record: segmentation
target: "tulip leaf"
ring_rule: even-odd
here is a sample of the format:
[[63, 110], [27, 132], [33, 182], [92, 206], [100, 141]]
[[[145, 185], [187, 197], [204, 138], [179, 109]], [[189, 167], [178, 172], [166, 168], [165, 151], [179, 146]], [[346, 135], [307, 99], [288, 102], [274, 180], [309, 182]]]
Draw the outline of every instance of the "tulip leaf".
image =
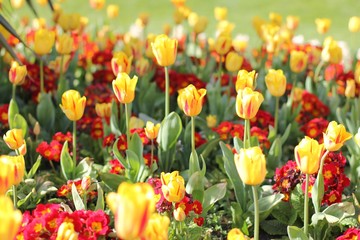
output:
[[219, 144], [220, 140], [220, 138], [215, 138], [208, 141], [204, 144], [197, 148], [197, 152], [200, 153], [203, 158], [206, 158], [212, 151], [216, 150], [216, 146]]
[[200, 166], [198, 156], [196, 152], [197, 151], [193, 151], [190, 156], [189, 161], [189, 176], [190, 176], [195, 173], [195, 172], [200, 171]]
[[27, 134], [28, 128], [28, 127], [27, 123], [24, 117], [20, 114], [15, 114], [14, 119], [14, 124], [13, 128], [20, 129], [22, 129], [22, 132], [24, 139]]
[[315, 182], [312, 188], [312, 200], [315, 210], [316, 213], [320, 212], [321, 201], [322, 201], [324, 194], [324, 181], [323, 174], [318, 174]]
[[23, 198], [17, 201], [17, 207], [20, 207], [26, 203], [34, 193], [33, 192], [32, 190], [31, 192], [30, 192]]
[[[2, 14], [0, 14], [0, 24], [12, 35], [16, 38], [23, 44], [28, 48], [28, 47], [26, 43], [23, 41], [19, 35], [6, 19], [4, 18]], [[18, 59], [17, 57], [13, 59]], [[17, 61], [20, 63], [21, 63], [21, 61]], [[29, 48], [31, 51], [32, 49]]]
[[107, 173], [101, 173], [99, 174], [102, 181], [111, 191], [117, 191], [119, 185], [123, 182], [128, 181], [128, 179], [124, 176], [122, 176], [117, 174]]
[[117, 160], [119, 160], [119, 162], [123, 165], [125, 169], [129, 169], [130, 167], [129, 163], [126, 160], [121, 154], [119, 151], [117, 146], [118, 144], [119, 139], [117, 139], [113, 145], [113, 152]]
[[36, 17], [37, 19], [39, 17], [37, 12], [35, 8], [34, 7], [32, 0], [26, 0], [26, 2]]
[[176, 143], [182, 131], [182, 126], [181, 119], [177, 113], [176, 112], [172, 112], [167, 116], [165, 117], [161, 124], [158, 135], [157, 140], [161, 149], [165, 151], [171, 149]]
[[[271, 210], [278, 204], [281, 202], [284, 197], [284, 195], [279, 193], [277, 193], [259, 199], [258, 201], [259, 205], [259, 213], [262, 213], [267, 212]], [[249, 211], [253, 212], [254, 210], [254, 204], [251, 204], [249, 208]]]
[[129, 176], [130, 180], [134, 182], [137, 182], [137, 177], [139, 174], [141, 167], [141, 165], [139, 157], [134, 152], [130, 150], [126, 150], [126, 156], [127, 162], [128, 162], [130, 166], [129, 171], [130, 175]]
[[133, 134], [130, 141], [128, 145], [128, 150], [130, 150], [134, 152], [137, 156], [139, 159], [143, 159], [143, 143], [141, 139], [137, 133], [136, 133], [134, 134]]
[[[325, 216], [329, 223], [332, 224], [340, 222], [342, 220], [347, 217], [352, 216], [355, 214], [355, 208], [353, 203], [349, 202], [339, 202], [341, 203], [337, 203], [330, 205], [322, 212], [327, 215]], [[329, 222], [330, 218], [329, 216], [333, 217], [331, 219], [337, 221], [330, 221]]]
[[68, 151], [68, 143], [66, 140], [61, 151], [60, 162], [61, 170], [62, 174], [66, 180], [68, 180], [72, 179], [73, 170], [74, 168], [74, 164], [73, 160], [70, 155]]
[[104, 210], [105, 205], [104, 202], [104, 193], [100, 184], [98, 182], [97, 184], [97, 201], [96, 205], [95, 210]]
[[277, 137], [272, 144], [270, 148], [269, 153], [267, 157], [267, 168], [273, 171], [279, 166], [280, 161], [282, 154], [282, 146], [280, 137]]
[[186, 187], [186, 192], [190, 194], [192, 194], [193, 198], [201, 202], [203, 202], [204, 194], [204, 176], [203, 176], [201, 171], [197, 171], [192, 174], [191, 174], [187, 184]]
[[93, 173], [92, 175], [92, 166], [93, 162], [91, 161], [89, 157], [87, 157], [85, 158], [79, 162], [75, 169], [75, 174], [74, 178], [82, 178], [86, 176], [90, 176], [95, 177]]
[[285, 143], [289, 136], [291, 129], [292, 125], [293, 124], [289, 123], [285, 130], [286, 131], [282, 134], [281, 139], [281, 145], [283, 145]]
[[41, 163], [42, 158], [41, 155], [39, 155], [36, 161], [33, 165], [30, 170], [27, 174], [26, 178], [30, 179], [31, 178], [35, 175]]
[[235, 136], [233, 140], [234, 142], [234, 146], [237, 152], [239, 153], [241, 148], [243, 148], [243, 142], [240, 138], [236, 137]]
[[288, 236], [290, 239], [291, 240], [307, 240], [309, 239], [305, 234], [303, 230], [295, 226], [288, 226], [287, 230]]
[[118, 106], [116, 102], [114, 101], [112, 101], [111, 110], [110, 124], [111, 132], [115, 134], [116, 136], [120, 136], [122, 133], [120, 129], [120, 125], [119, 116]]
[[219, 183], [210, 187], [204, 191], [204, 199], [202, 204], [203, 206], [203, 211], [202, 215], [205, 216], [208, 210], [210, 210], [210, 209], [214, 203], [221, 199], [225, 196], [227, 188], [227, 184], [226, 182], [224, 183]]
[[36, 115], [41, 127], [46, 129], [48, 130], [52, 130], [55, 122], [55, 109], [53, 103], [52, 104], [51, 94], [42, 93], [40, 96], [40, 100], [36, 110]]
[[84, 203], [81, 198], [74, 183], [72, 185], [72, 192], [71, 190], [72, 194], [73, 202], [76, 210], [84, 210], [86, 209]]
[[15, 119], [14, 121], [15, 115], [19, 113], [19, 109], [17, 104], [15, 100], [11, 98], [8, 110], [8, 121], [10, 129], [13, 129], [15, 125]]

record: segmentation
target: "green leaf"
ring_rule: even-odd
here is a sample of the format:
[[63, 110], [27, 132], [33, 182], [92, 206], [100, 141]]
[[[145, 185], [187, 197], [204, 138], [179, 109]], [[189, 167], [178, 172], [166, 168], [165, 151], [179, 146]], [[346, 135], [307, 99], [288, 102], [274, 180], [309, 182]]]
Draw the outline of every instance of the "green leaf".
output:
[[120, 175], [109, 173], [100, 173], [100, 177], [102, 181], [103, 181], [105, 185], [111, 189], [111, 191], [117, 191], [119, 185], [123, 182], [127, 181], [129, 180], [125, 177]]
[[14, 59], [18, 62], [21, 63], [21, 61], [18, 57], [16, 53], [15, 53], [13, 49], [9, 44], [7, 40], [5, 38], [1, 32], [0, 35], [0, 45], [4, 47], [6, 50], [12, 57]]
[[31, 192], [28, 193], [25, 198], [23, 198], [17, 201], [17, 207], [21, 207], [23, 205], [27, 202], [28, 202], [30, 198], [33, 194], [32, 190]]
[[231, 205], [231, 209], [233, 225], [241, 230], [245, 235], [249, 235], [249, 232], [246, 220], [246, 216], [242, 210], [240, 204], [236, 202], [232, 202]]
[[202, 171], [197, 171], [191, 175], [186, 186], [186, 192], [193, 195], [193, 198], [201, 202], [203, 202], [204, 194], [204, 177], [201, 172]]
[[286, 141], [288, 138], [291, 131], [292, 123], [289, 123], [285, 130], [286, 131], [282, 134], [281, 139], [281, 145], [283, 145]]
[[280, 138], [281, 137], [277, 137], [272, 144], [270, 148], [269, 153], [267, 159], [267, 165], [268, 169], [274, 170], [279, 166], [281, 157], [282, 155], [282, 144]]
[[195, 172], [200, 171], [200, 166], [198, 156], [196, 152], [197, 151], [195, 151], [190, 154], [189, 163], [189, 174], [190, 176], [195, 173]]
[[166, 117], [165, 117], [161, 124], [158, 135], [157, 140], [158, 143], [161, 149], [165, 151], [173, 147], [176, 143], [182, 131], [182, 126], [181, 119], [177, 113], [176, 112], [172, 112]]
[[210, 208], [211, 208], [213, 204], [224, 197], [226, 193], [227, 187], [227, 183], [219, 183], [217, 184], [212, 186], [205, 190], [204, 195], [204, 199], [202, 204], [203, 206], [203, 215], [205, 215]]
[[55, 122], [55, 109], [53, 103], [52, 104], [51, 94], [47, 94], [43, 93], [44, 94], [41, 94], [39, 103], [36, 110], [36, 115], [41, 127], [46, 129], [51, 131], [53, 127]]
[[322, 212], [326, 214], [325, 216], [328, 222], [331, 224], [339, 223], [342, 220], [347, 217], [355, 215], [355, 208], [352, 202], [342, 202], [341, 203], [337, 203], [333, 204], [326, 208], [326, 209]]
[[36, 161], [33, 165], [29, 172], [28, 171], [27, 178], [32, 178], [36, 173], [41, 163], [42, 157], [41, 159], [41, 155], [39, 155]]
[[240, 149], [243, 148], [244, 145], [242, 140], [237, 137], [234, 137], [233, 142], [234, 140], [234, 146], [237, 152], [240, 152]]
[[322, 201], [324, 194], [324, 183], [323, 174], [318, 174], [315, 182], [312, 188], [312, 200], [315, 210], [316, 213], [320, 212], [321, 201]]
[[78, 192], [74, 183], [72, 185], [72, 196], [74, 205], [76, 210], [84, 210], [86, 209], [84, 204]]
[[287, 230], [288, 234], [288, 236], [290, 239], [291, 240], [307, 240], [309, 239], [305, 234], [302, 229], [299, 228], [295, 226], [288, 226]]
[[113, 145], [113, 150], [114, 156], [115, 156], [117, 160], [119, 160], [122, 165], [123, 165], [125, 169], [129, 169], [130, 167], [129, 163], [127, 161], [121, 154], [119, 151], [117, 146], [118, 144], [119, 139], [117, 139]]
[[17, 129], [22, 129], [23, 137], [25, 138], [26, 134], [27, 136], [28, 130], [28, 126], [26, 121], [24, 117], [20, 114], [15, 114], [14, 119], [14, 125], [13, 127]]
[[111, 132], [115, 134], [116, 136], [120, 136], [122, 134], [121, 131], [119, 119], [118, 120], [119, 116], [118, 106], [116, 102], [117, 101], [112, 101], [111, 110], [110, 124]]
[[282, 236], [286, 235], [287, 231], [287, 225], [278, 221], [279, 220], [272, 219], [270, 220], [266, 220], [261, 222], [261, 229], [262, 229], [267, 233], [270, 235], [282, 235]]
[[15, 125], [15, 115], [19, 113], [19, 109], [17, 103], [12, 99], [11, 98], [8, 110], [8, 121], [10, 129], [13, 129]]
[[104, 202], [104, 193], [99, 183], [97, 183], [97, 201], [96, 205], [95, 210], [104, 210], [105, 205]]
[[196, 149], [197, 153], [202, 155], [205, 159], [212, 151], [216, 150], [216, 147], [220, 141], [220, 138], [216, 138], [208, 141], [204, 144], [200, 146], [200, 147]]
[[91, 161], [89, 157], [87, 157], [85, 158], [79, 162], [79, 163], [76, 167], [75, 171], [75, 175], [74, 178], [82, 178], [86, 176], [90, 176], [92, 171], [92, 166], [93, 162]]
[[143, 158], [143, 144], [141, 139], [137, 133], [133, 134], [135, 135], [132, 135], [130, 142], [128, 146], [128, 150], [130, 150], [134, 152], [138, 157], [139, 159]]
[[73, 160], [70, 155], [68, 151], [68, 143], [67, 140], [64, 144], [61, 152], [60, 161], [61, 170], [62, 174], [66, 180], [68, 180], [72, 179], [72, 176], [74, 168], [75, 167], [74, 164]]
[[[258, 201], [259, 205], [259, 213], [261, 213], [269, 211], [282, 201], [284, 195], [279, 193], [277, 193], [259, 199]], [[254, 204], [251, 204], [248, 210], [254, 212]]]
[[298, 216], [297, 212], [296, 211], [290, 203], [288, 202], [281, 201], [272, 211], [271, 214], [277, 221], [287, 225], [293, 225], [295, 222]]

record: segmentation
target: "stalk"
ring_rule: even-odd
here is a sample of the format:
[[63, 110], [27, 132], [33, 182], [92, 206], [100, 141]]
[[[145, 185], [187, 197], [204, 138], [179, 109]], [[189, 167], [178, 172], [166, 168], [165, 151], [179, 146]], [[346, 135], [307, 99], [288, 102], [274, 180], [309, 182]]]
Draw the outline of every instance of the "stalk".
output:
[[165, 71], [165, 116], [166, 118], [169, 114], [169, 110], [170, 106], [168, 105], [170, 104], [169, 97], [169, 78], [168, 67], [164, 67]]
[[256, 186], [252, 186], [253, 195], [254, 201], [254, 217], [255, 221], [254, 232], [254, 240], [259, 240], [259, 210], [258, 195], [257, 188]]

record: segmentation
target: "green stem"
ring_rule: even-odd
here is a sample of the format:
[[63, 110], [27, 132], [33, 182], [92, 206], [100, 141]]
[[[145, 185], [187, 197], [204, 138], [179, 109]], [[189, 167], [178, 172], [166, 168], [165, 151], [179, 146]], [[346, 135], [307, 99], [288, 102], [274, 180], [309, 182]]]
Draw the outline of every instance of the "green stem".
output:
[[252, 186], [254, 206], [254, 217], [255, 221], [254, 232], [254, 240], [259, 240], [259, 210], [258, 195], [257, 188], [256, 186]]
[[154, 157], [153, 159], [154, 153], [154, 142], [152, 138], [151, 143], [151, 157], [150, 161], [151, 161], [150, 167], [151, 169], [154, 162]]
[[43, 60], [41, 56], [40, 61], [40, 92], [41, 94], [45, 92], [44, 89], [44, 77], [43, 64]]
[[318, 174], [323, 174], [323, 167], [325, 159], [329, 153], [331, 151], [327, 150], [326, 151], [323, 155], [320, 161], [320, 165], [319, 169]]
[[231, 92], [233, 85], [233, 72], [230, 72], [229, 75], [229, 79], [228, 90], [229, 102], [231, 98]]
[[304, 209], [304, 232], [307, 237], [308, 233], [308, 224], [309, 218], [308, 214], [309, 210], [309, 197], [308, 193], [309, 181], [309, 174], [306, 174], [305, 191]]
[[168, 67], [164, 67], [165, 69], [165, 116], [166, 118], [169, 114], [169, 107], [170, 109], [169, 103], [170, 105], [169, 98], [169, 78]]
[[195, 121], [193, 115], [191, 118], [191, 143], [192, 151], [194, 154], [195, 150]]
[[[250, 121], [249, 119], [245, 119], [244, 134], [244, 148], [248, 148], [251, 147], [250, 138], [251, 138], [250, 131]], [[245, 138], [245, 134], [246, 136], [246, 141]]]
[[56, 171], [53, 163], [51, 159], [50, 161], [49, 161], [52, 169], [55, 174], [56, 172]]
[[243, 147], [246, 148], [247, 136], [247, 125], [248, 123], [245, 118], [244, 125], [244, 130], [243, 143]]
[[222, 74], [222, 60], [223, 56], [221, 54], [220, 57], [218, 69], [218, 82], [219, 80], [221, 84]]
[[129, 121], [130, 123], [129, 119], [130, 121], [129, 116], [129, 108], [127, 103], [125, 103], [125, 114], [126, 120], [125, 118], [126, 124], [126, 128], [127, 144], [131, 143], [130, 142], [130, 130]]
[[12, 186], [13, 194], [13, 200], [14, 208], [17, 209], [17, 190], [15, 185]]
[[12, 97], [13, 101], [15, 101], [16, 93], [16, 85], [14, 84], [12, 84]]
[[278, 132], [278, 122], [279, 118], [278, 120], [279, 110], [279, 101], [280, 97], [276, 97], [275, 108], [275, 117], [274, 121], [275, 135], [276, 136]]
[[324, 61], [321, 60], [319, 64], [317, 65], [314, 75], [314, 82], [316, 83], [318, 82], [318, 78], [321, 70], [324, 65]]
[[76, 129], [77, 131], [76, 126], [76, 121], [73, 121], [73, 156], [74, 170], [77, 164], [76, 155], [76, 136], [77, 134]]

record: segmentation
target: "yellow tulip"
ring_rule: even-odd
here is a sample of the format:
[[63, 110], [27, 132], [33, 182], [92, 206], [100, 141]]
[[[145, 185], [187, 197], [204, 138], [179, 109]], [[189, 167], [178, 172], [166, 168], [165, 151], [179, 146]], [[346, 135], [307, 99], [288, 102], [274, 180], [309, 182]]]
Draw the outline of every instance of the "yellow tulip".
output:
[[0, 196], [0, 223], [1, 221], [0, 228], [0, 239], [9, 240], [15, 239], [15, 237], [22, 223], [22, 214], [20, 210], [14, 210], [13, 204], [10, 198], [6, 196]]
[[266, 23], [266, 21], [258, 16], [254, 16], [252, 20], [252, 24], [256, 31], [258, 35], [262, 40], [263, 38], [263, 25], [267, 24]]
[[233, 41], [232, 40], [232, 45], [236, 51], [240, 52], [244, 52], [246, 49], [248, 45], [249, 39], [250, 38], [246, 35], [237, 35]]
[[94, 9], [98, 10], [102, 9], [105, 4], [106, 1], [104, 0], [89, 0], [90, 6]]
[[80, 26], [81, 19], [81, 15], [76, 13], [71, 14], [61, 13], [57, 21], [60, 26], [65, 32], [68, 31], [72, 31], [77, 30]]
[[106, 201], [110, 209], [115, 214], [115, 228], [118, 237], [122, 239], [135, 239], [139, 237], [144, 233], [149, 220], [152, 214], [155, 210], [155, 200], [154, 202], [155, 194], [153, 188], [149, 183], [133, 183], [124, 182], [119, 185], [117, 193], [112, 192], [107, 195]]
[[213, 128], [217, 126], [217, 116], [215, 115], [208, 115], [206, 118], [207, 125], [209, 128]]
[[264, 98], [262, 94], [256, 91], [253, 91], [251, 88], [247, 87], [243, 88], [245, 89], [241, 89], [237, 92], [236, 105], [236, 109], [237, 115], [241, 118], [246, 119], [250, 119], [254, 118], [258, 111], [262, 102], [263, 102]]
[[226, 20], [228, 11], [229, 10], [225, 7], [215, 7], [214, 10], [214, 15], [216, 20], [219, 21]]
[[144, 27], [148, 25], [149, 21], [149, 14], [147, 12], [143, 12], [139, 14], [138, 19], [139, 19], [142, 26]]
[[190, 84], [185, 88], [181, 90], [183, 91], [179, 91], [178, 100], [178, 104], [180, 109], [183, 110], [186, 115], [191, 117], [199, 115], [202, 109], [203, 101], [204, 98], [206, 94], [206, 89], [203, 88], [198, 90], [196, 88], [194, 85]]
[[186, 216], [184, 209], [181, 207], [179, 207], [175, 209], [173, 213], [174, 217], [176, 221], [180, 221], [180, 222], [185, 220]]
[[[14, 165], [9, 156], [3, 155], [1, 155], [0, 158], [0, 166], [1, 164], [0, 173], [0, 196], [5, 194], [9, 188], [13, 185], [15, 180]], [[1, 229], [1, 225], [0, 223], [0, 227]]]
[[110, 118], [111, 114], [111, 109], [112, 103], [96, 103], [95, 108], [96, 113], [99, 117], [104, 118]]
[[345, 125], [339, 124], [335, 121], [331, 121], [328, 126], [325, 133], [323, 134], [325, 150], [326, 149], [330, 151], [336, 151], [340, 149], [343, 146], [344, 142], [352, 138], [352, 134], [346, 131], [346, 130], [344, 126]]
[[204, 32], [208, 24], [208, 20], [207, 17], [203, 16], [200, 16], [196, 22], [193, 27], [193, 31], [197, 34], [201, 34], [200, 33]]
[[272, 12], [270, 13], [269, 14], [269, 18], [272, 24], [274, 24], [278, 26], [281, 26], [282, 22], [282, 16], [277, 13]]
[[43, 55], [47, 54], [51, 51], [53, 46], [55, 42], [55, 33], [52, 31], [51, 31], [44, 29], [40, 29], [35, 32], [34, 43], [34, 49], [35, 53], [39, 55]]
[[169, 66], [174, 64], [176, 59], [178, 42], [176, 39], [171, 39], [166, 35], [162, 34], [157, 36], [151, 44], [154, 56], [155, 56], [159, 65], [164, 67]]
[[227, 55], [225, 59], [225, 68], [230, 72], [235, 72], [239, 71], [243, 63], [243, 57], [235, 52], [236, 51], [230, 51]]
[[20, 66], [17, 61], [13, 61], [11, 67], [9, 71], [9, 79], [12, 84], [17, 85], [21, 85], [24, 83], [26, 75], [27, 75], [27, 69], [26, 65]]
[[354, 16], [349, 19], [348, 27], [350, 32], [359, 32], [360, 30], [360, 17]]
[[308, 56], [305, 52], [301, 51], [292, 50], [290, 53], [290, 68], [292, 72], [298, 73], [302, 72], [306, 67], [307, 66]]
[[81, 97], [79, 92], [75, 90], [68, 90], [62, 94], [62, 104], [60, 104], [60, 107], [69, 120], [74, 121], [80, 120], [84, 113], [86, 102], [86, 98], [85, 96]]
[[42, 6], [44, 6], [48, 4], [48, 0], [37, 0], [37, 3]]
[[317, 172], [318, 172], [320, 165], [320, 159], [323, 153], [324, 146], [323, 144], [319, 144], [318, 141], [307, 136], [305, 136], [295, 148], [294, 151], [295, 159], [298, 166], [302, 173], [309, 174], [313, 174]]
[[317, 31], [319, 34], [323, 34], [327, 32], [329, 29], [331, 24], [331, 20], [327, 18], [318, 18], [315, 20], [316, 28], [317, 26]]
[[[48, 67], [53, 70], [54, 70], [55, 73], [59, 74], [61, 69], [63, 73], [67, 71], [68, 68], [71, 61], [71, 57], [70, 54], [66, 54], [66, 55], [57, 56], [54, 60], [49, 62]], [[62, 65], [61, 67], [61, 63], [62, 61]], [[62, 68], [62, 69], [59, 68], [63, 67]]]
[[57, 42], [56, 45], [56, 49], [59, 54], [64, 55], [70, 54], [72, 50], [73, 46], [73, 39], [70, 35], [66, 34], [64, 34], [59, 37]]
[[221, 35], [216, 39], [215, 46], [215, 51], [220, 55], [224, 55], [229, 52], [230, 49], [232, 45], [232, 40], [230, 36], [226, 35]]
[[170, 220], [169, 217], [160, 215], [161, 214], [153, 213], [150, 218], [149, 220], [146, 228], [144, 234], [142, 234], [141, 239], [152, 240], [167, 240], [168, 238], [168, 229], [170, 224]]
[[256, 147], [247, 148], [247, 149], [244, 148], [240, 149], [239, 155], [237, 152], [234, 156], [235, 165], [240, 177], [244, 184], [253, 186], [261, 184], [264, 180], [266, 175], [266, 163], [265, 156], [262, 152], [260, 147], [256, 146]]
[[354, 140], [356, 144], [360, 147], [360, 128], [358, 128], [358, 132], [354, 135]]
[[347, 98], [351, 98], [355, 97], [355, 93], [356, 89], [355, 80], [351, 79], [350, 79], [346, 81], [345, 95]]
[[9, 129], [3, 137], [4, 142], [5, 142], [10, 149], [15, 150], [19, 149], [20, 148], [27, 143], [25, 142], [24, 138], [24, 135], [22, 129], [11, 129], [10, 131]]
[[169, 35], [171, 33], [171, 29], [172, 29], [171, 25], [167, 23], [166, 22], [163, 26], [163, 34], [165, 35]]
[[112, 81], [112, 85], [115, 95], [120, 103], [130, 103], [134, 100], [135, 96], [135, 90], [138, 79], [138, 78], [139, 77], [135, 76], [131, 79], [127, 73], [123, 72], [122, 72], [118, 74], [116, 79]]
[[25, 172], [25, 163], [23, 155], [19, 155], [17, 156], [6, 156], [11, 163], [13, 170], [14, 177], [13, 179], [13, 183], [14, 185], [18, 185], [23, 179]]
[[182, 11], [178, 8], [176, 8], [174, 13], [173, 16], [175, 24], [178, 25], [182, 23], [186, 18]]
[[130, 129], [137, 128], [143, 128], [145, 126], [145, 122], [141, 119], [134, 116], [131, 116], [129, 122], [129, 127]]
[[135, 69], [136, 73], [140, 76], [144, 76], [145, 75], [149, 72], [150, 66], [149, 60], [143, 57], [141, 58], [140, 59], [136, 61], [135, 65]]
[[175, 203], [179, 202], [184, 198], [185, 194], [185, 182], [182, 176], [180, 176], [178, 171], [175, 171], [171, 173], [166, 173], [162, 172], [160, 178], [161, 178], [162, 188], [162, 192], [164, 196], [164, 197], [167, 201]]
[[299, 17], [291, 15], [289, 15], [288, 17], [287, 15], [286, 21], [286, 25], [288, 29], [292, 31], [296, 30], [299, 24]]
[[124, 52], [120, 51], [115, 53], [111, 61], [111, 65], [114, 75], [117, 76], [118, 74], [123, 72], [129, 74], [131, 70], [132, 61], [133, 57], [132, 56], [128, 57]]
[[337, 41], [334, 40], [330, 37], [329, 37], [324, 40], [323, 48], [321, 53], [321, 57], [322, 61], [327, 62], [334, 64], [337, 64], [341, 62], [342, 58], [342, 50], [340, 46], [338, 45]]
[[113, 4], [109, 4], [111, 5], [108, 5], [107, 10], [107, 14], [108, 18], [112, 19], [116, 18], [119, 14], [119, 9], [118, 5]]
[[77, 240], [78, 238], [78, 233], [74, 230], [74, 226], [72, 222], [66, 222], [66, 221], [60, 224], [57, 235], [56, 240]]
[[245, 236], [244, 235], [241, 231], [241, 230], [237, 228], [234, 228], [229, 231], [227, 236], [227, 240], [246, 240]]
[[281, 30], [279, 26], [274, 24], [263, 24], [261, 27], [263, 40], [265, 41], [266, 49], [268, 53], [275, 53], [278, 51], [280, 43], [281, 37]]
[[32, 22], [33, 28], [37, 30], [44, 29], [46, 28], [46, 19], [44, 18], [34, 18]]
[[25, 2], [25, 0], [11, 0], [10, 2], [12, 7], [15, 9], [18, 9], [24, 6]]
[[145, 132], [146, 136], [151, 140], [155, 139], [155, 137], [156, 139], [160, 128], [160, 123], [158, 123], [155, 125], [153, 125], [155, 124], [149, 121], [146, 122]]
[[257, 74], [256, 74], [255, 70], [249, 72], [246, 70], [240, 70], [238, 73], [236, 83], [235, 85], [236, 89], [237, 92], [247, 87], [251, 88], [253, 90], [255, 89], [256, 81]]
[[279, 97], [283, 95], [284, 95], [286, 88], [286, 77], [283, 72], [283, 71], [279, 69], [280, 70], [269, 69], [269, 70], [266, 76], [265, 77], [265, 82], [268, 90], [272, 96]]

